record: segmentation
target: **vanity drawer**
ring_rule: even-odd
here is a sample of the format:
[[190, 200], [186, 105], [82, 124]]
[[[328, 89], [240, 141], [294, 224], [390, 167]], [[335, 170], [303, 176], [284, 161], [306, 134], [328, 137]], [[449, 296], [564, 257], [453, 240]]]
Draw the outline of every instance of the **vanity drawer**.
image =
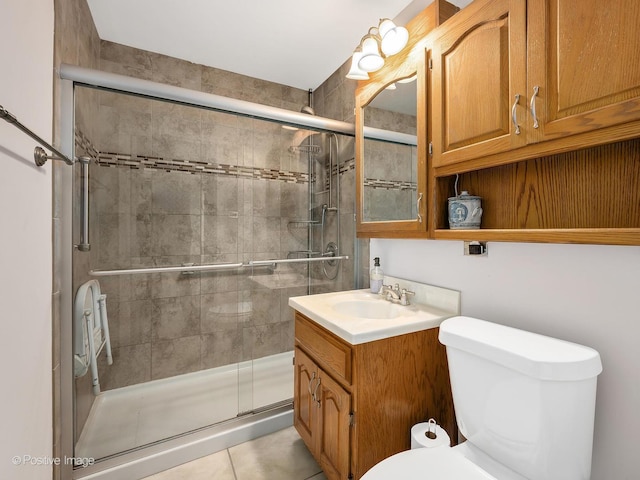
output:
[[295, 337], [298, 344], [305, 351], [327, 372], [335, 376], [337, 381], [344, 380], [349, 385], [351, 385], [352, 379], [352, 348], [351, 346], [316, 324], [300, 313], [296, 312], [295, 319]]

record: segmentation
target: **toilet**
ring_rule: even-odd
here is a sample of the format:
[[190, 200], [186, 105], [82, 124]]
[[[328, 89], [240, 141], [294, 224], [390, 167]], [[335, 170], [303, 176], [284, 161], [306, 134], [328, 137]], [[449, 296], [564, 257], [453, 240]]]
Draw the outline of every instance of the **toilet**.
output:
[[361, 480], [417, 479], [454, 480], [584, 480], [590, 479], [597, 378], [603, 367], [598, 352], [588, 347], [469, 317], [459, 316], [445, 320], [440, 327], [439, 339], [446, 347], [454, 405], [459, 430], [466, 440], [454, 447], [419, 448], [399, 453], [382, 461], [365, 473]]

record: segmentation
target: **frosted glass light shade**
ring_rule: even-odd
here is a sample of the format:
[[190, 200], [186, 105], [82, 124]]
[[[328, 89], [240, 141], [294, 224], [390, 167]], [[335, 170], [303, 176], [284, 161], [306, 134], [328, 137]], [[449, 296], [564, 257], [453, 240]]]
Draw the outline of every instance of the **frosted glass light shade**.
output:
[[358, 67], [365, 72], [371, 72], [379, 70], [384, 64], [384, 60], [380, 54], [378, 43], [373, 36], [365, 36], [361, 44], [362, 46], [362, 55], [358, 63]]
[[357, 51], [353, 53], [351, 66], [346, 78], [357, 80], [365, 80], [369, 79], [368, 73], [364, 71], [357, 66], [362, 56], [362, 52]]
[[407, 44], [409, 35], [406, 28], [394, 25], [394, 22], [388, 19], [382, 19], [378, 28], [380, 37], [382, 38], [381, 45], [382, 52], [386, 55], [393, 55], [401, 51]]

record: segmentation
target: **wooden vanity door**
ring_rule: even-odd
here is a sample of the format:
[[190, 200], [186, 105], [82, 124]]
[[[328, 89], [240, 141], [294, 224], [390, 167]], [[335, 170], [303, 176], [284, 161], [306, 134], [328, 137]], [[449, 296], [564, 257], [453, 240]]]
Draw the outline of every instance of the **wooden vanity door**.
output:
[[343, 480], [348, 478], [350, 467], [350, 429], [351, 395], [329, 376], [321, 372], [321, 381], [318, 396], [319, 403], [316, 407], [319, 409], [318, 442], [319, 463], [326, 476], [330, 480]]
[[[432, 74], [433, 116], [432, 129], [433, 165], [437, 167], [514, 149], [526, 144], [526, 133], [523, 127], [526, 120], [526, 6], [524, 0], [493, 0], [473, 3], [450, 19], [445, 33], [434, 41], [431, 52], [432, 58]], [[521, 95], [516, 104], [515, 95]]]
[[640, 2], [636, 0], [621, 0], [614, 2], [603, 2], [599, 0], [528, 0], [528, 103], [532, 99], [534, 87], [539, 87], [534, 103], [539, 128], [532, 128], [533, 119], [530, 114], [528, 121], [529, 141], [539, 141], [593, 131], [596, 136], [599, 129], [640, 119], [640, 37], [638, 30], [640, 23]]
[[315, 424], [317, 421], [316, 403], [312, 397], [313, 390], [320, 380], [317, 366], [303, 351], [296, 347], [295, 351], [294, 366], [295, 370], [294, 379], [294, 426], [309, 449], [313, 452], [315, 447], [317, 431]]

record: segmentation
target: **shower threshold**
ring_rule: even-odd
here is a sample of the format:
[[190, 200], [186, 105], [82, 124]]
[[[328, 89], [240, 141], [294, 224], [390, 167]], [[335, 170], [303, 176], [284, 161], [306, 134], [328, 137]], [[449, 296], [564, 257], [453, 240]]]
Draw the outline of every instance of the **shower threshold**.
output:
[[[96, 399], [76, 447], [75, 457], [101, 459], [111, 464], [125, 453], [143, 449], [147, 446], [161, 447], [166, 439], [182, 436], [189, 432], [199, 432], [212, 425], [233, 423], [236, 416], [250, 423], [253, 416], [264, 416], [276, 410], [290, 410], [290, 400], [293, 394], [293, 378], [292, 351], [259, 359], [153, 381], [103, 392]], [[261, 412], [247, 416], [246, 412]], [[104, 461], [98, 461], [96, 467]]]

